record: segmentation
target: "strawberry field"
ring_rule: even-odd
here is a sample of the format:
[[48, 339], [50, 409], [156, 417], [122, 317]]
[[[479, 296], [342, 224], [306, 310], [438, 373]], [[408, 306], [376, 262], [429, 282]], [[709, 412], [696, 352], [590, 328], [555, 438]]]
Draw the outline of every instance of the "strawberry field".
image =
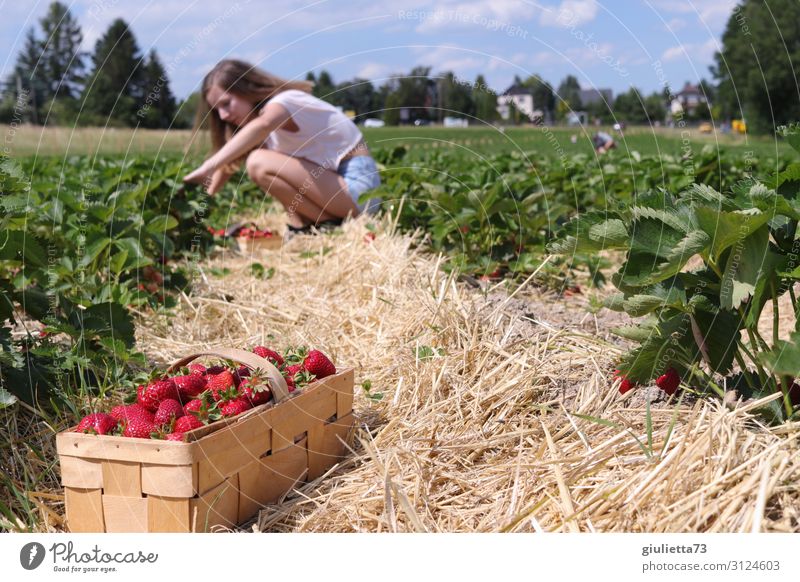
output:
[[[422, 149], [409, 142], [378, 143], [373, 150], [382, 172], [383, 218], [361, 217], [328, 234], [297, 236], [282, 247], [256, 252], [228, 233], [259, 241], [282, 232], [282, 215], [244, 175], [232, 180], [217, 197], [181, 185], [189, 163], [177, 156], [28, 158], [0, 160], [0, 215], [5, 239], [0, 250], [0, 353], [2, 434], [0, 524], [5, 530], [56, 531], [65, 528], [54, 435], [91, 414], [83, 429], [173, 440], [176, 423], [193, 427], [244, 412], [240, 399], [241, 369], [216, 370], [193, 398], [210, 386], [200, 414], [186, 416], [182, 407], [179, 388], [162, 378], [164, 365], [194, 346], [260, 346], [277, 351], [283, 373], [300, 387], [313, 380], [295, 346], [317, 346], [335, 362], [356, 367], [358, 431], [354, 454], [328, 482], [313, 482], [260, 515], [254, 526], [263, 531], [569, 531], [596, 528], [608, 531], [734, 531], [750, 528], [797, 532], [798, 457], [779, 456], [798, 444], [784, 431], [798, 421], [800, 354], [793, 328], [797, 303], [800, 166], [783, 142], [773, 158], [711, 147], [653, 153], [619, 150], [604, 157], [542, 149], [492, 150], [451, 140], [451, 146]], [[771, 477], [768, 494], [756, 515], [747, 501], [759, 492], [743, 482], [741, 467], [754, 460]], [[725, 446], [728, 470], [717, 479], [696, 469]], [[144, 399], [154, 418], [134, 423], [115, 407]], [[727, 512], [713, 519], [692, 491], [705, 485]], [[728, 446], [754, 425], [760, 429], [746, 447]], [[622, 513], [635, 490], [642, 518]], [[389, 497], [358, 502], [377, 483]], [[786, 129], [783, 141], [800, 149], [796, 132]], [[429, 476], [427, 488], [413, 478], [420, 471]], [[146, 389], [178, 396], [152, 399]], [[338, 503], [303, 503], [310, 496]], [[658, 479], [644, 477], [652, 466], [660, 471]], [[693, 444], [714, 442], [706, 453]], [[680, 519], [694, 510], [692, 524]]]

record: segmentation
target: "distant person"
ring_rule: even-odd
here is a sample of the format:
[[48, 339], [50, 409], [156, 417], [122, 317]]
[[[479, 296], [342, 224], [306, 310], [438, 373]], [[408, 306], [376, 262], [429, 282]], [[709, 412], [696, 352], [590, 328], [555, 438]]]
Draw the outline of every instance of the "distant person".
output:
[[200, 102], [195, 123], [195, 131], [207, 120], [210, 127], [213, 154], [198, 168], [184, 177], [184, 182], [204, 184], [209, 194], [217, 193], [236, 170], [239, 162], [244, 161], [248, 175], [264, 191], [281, 203], [289, 215], [288, 229], [292, 231], [308, 231], [312, 225], [337, 224], [349, 216], [375, 211], [379, 201], [373, 198], [366, 204], [358, 204], [359, 195], [380, 185], [379, 172], [360, 131], [352, 121], [334, 106], [310, 94], [310, 82], [284, 80], [240, 60], [222, 60], [203, 79]]
[[602, 131], [599, 131], [593, 135], [592, 140], [596, 152], [600, 154], [606, 153], [607, 151], [616, 147], [616, 144], [611, 135]]

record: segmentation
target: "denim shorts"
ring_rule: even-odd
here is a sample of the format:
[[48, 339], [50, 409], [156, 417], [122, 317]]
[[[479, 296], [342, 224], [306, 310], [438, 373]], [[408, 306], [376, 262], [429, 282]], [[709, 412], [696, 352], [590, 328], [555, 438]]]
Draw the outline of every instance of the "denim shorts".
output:
[[375, 188], [381, 184], [379, 169], [371, 156], [355, 156], [341, 162], [337, 171], [345, 180], [350, 195], [360, 212], [375, 213], [382, 202], [377, 197], [360, 204], [358, 200], [361, 194]]

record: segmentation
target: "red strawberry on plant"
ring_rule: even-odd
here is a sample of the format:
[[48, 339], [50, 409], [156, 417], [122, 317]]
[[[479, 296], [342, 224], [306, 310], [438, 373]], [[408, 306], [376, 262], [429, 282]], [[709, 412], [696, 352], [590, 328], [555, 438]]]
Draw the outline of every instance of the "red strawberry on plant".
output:
[[158, 379], [151, 382], [146, 386], [140, 386], [137, 392], [137, 402], [145, 408], [153, 412], [156, 411], [160, 402], [166, 399], [172, 399], [179, 400], [180, 396], [178, 388], [170, 377], [165, 379]]
[[204, 426], [202, 422], [198, 418], [191, 414], [188, 414], [177, 419], [175, 422], [173, 430], [174, 433], [183, 433]]
[[157, 426], [161, 426], [181, 417], [185, 415], [182, 404], [178, 400], [170, 399], [164, 399], [159, 405], [154, 417], [154, 422]]
[[318, 379], [319, 379], [336, 374], [336, 369], [334, 365], [327, 356], [318, 350], [310, 350], [303, 363], [303, 367], [310, 373], [314, 375]]
[[177, 376], [172, 378], [179, 391], [182, 401], [186, 402], [191, 399], [194, 398], [205, 390], [207, 382], [206, 377], [201, 374], [191, 373], [187, 375]]
[[674, 368], [670, 367], [666, 372], [666, 373], [658, 377], [655, 384], [667, 394], [671, 396], [676, 392], [680, 383], [680, 377]]
[[82, 418], [74, 432], [102, 435], [109, 434], [117, 428], [118, 424], [118, 420], [110, 415], [103, 413], [93, 413]]
[[270, 360], [274, 364], [278, 367], [284, 365], [284, 360], [282, 356], [276, 352], [270, 349], [263, 346], [255, 346], [252, 351], [257, 355], [262, 358]]
[[629, 380], [620, 370], [615, 370], [614, 376], [621, 378], [621, 382], [619, 388], [620, 394], [624, 394], [629, 391], [634, 387], [634, 383]]

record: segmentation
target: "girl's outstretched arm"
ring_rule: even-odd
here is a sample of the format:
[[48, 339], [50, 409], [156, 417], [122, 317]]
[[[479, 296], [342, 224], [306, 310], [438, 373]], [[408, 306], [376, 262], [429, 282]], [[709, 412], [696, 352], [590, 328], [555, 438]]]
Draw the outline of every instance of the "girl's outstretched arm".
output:
[[263, 108], [258, 116], [238, 130], [234, 136], [218, 151], [210, 157], [198, 168], [183, 178], [184, 182], [202, 183], [207, 185], [210, 192], [211, 188], [212, 176], [219, 170], [223, 170], [226, 165], [238, 159], [264, 142], [271, 132], [277, 129], [290, 119], [290, 113], [280, 104], [268, 104]]

